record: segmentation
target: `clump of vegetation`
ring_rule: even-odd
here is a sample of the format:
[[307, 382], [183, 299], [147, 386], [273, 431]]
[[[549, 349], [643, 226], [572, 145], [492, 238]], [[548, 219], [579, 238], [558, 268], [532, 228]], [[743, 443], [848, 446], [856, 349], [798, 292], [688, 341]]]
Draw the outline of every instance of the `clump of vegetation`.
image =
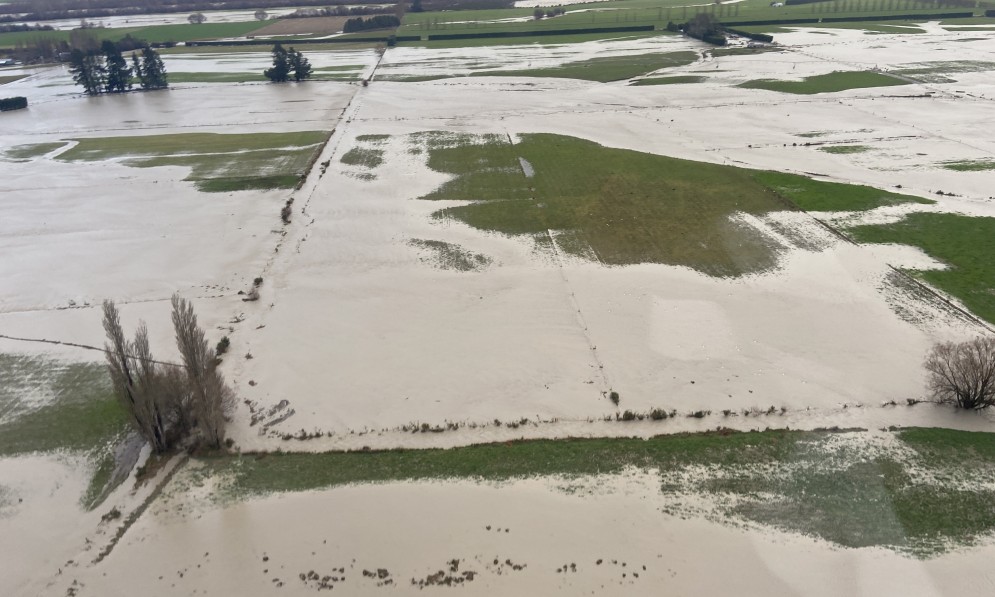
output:
[[225, 334], [217, 344], [215, 350], [216, 356], [219, 357], [227, 352], [230, 346], [230, 341], [229, 337]]
[[103, 324], [108, 340], [105, 349], [111, 379], [115, 394], [129, 416], [132, 425], [157, 453], [166, 452], [178, 443], [190, 438], [212, 449], [220, 449], [224, 438], [225, 413], [232, 407], [233, 395], [217, 368], [217, 355], [208, 345], [204, 332], [199, 326], [191, 302], [174, 295], [172, 299], [172, 317], [178, 348], [183, 360], [183, 366], [157, 362], [151, 353], [146, 326], [141, 322], [132, 342], [125, 339], [117, 308], [111, 300], [103, 303]]
[[618, 392], [616, 391], [610, 391], [609, 396], [609, 398], [614, 405], [618, 406], [620, 401], [620, 397]]
[[970, 341], [957, 343], [947, 342], [936, 344], [927, 355], [924, 365], [928, 373], [928, 387], [936, 401], [955, 404], [958, 408], [971, 409], [985, 408], [995, 404], [995, 337], [979, 337]]

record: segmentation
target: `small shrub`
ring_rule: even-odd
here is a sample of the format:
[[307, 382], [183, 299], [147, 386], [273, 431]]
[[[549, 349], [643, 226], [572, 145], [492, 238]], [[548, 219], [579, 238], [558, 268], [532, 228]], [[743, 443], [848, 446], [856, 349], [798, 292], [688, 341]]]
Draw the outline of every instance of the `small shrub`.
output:
[[650, 411], [649, 416], [652, 420], [663, 420], [668, 418], [668, 413], [664, 410], [659, 408], [655, 408]]
[[289, 201], [281, 210], [280, 214], [282, 221], [286, 224], [290, 224], [290, 218], [292, 211]]
[[609, 394], [609, 398], [615, 406], [619, 405], [620, 399], [619, 393], [615, 391], [611, 391]]
[[216, 348], [216, 355], [219, 356], [225, 354], [230, 346], [230, 341], [228, 336], [223, 336], [221, 340], [217, 343]]
[[26, 97], [17, 96], [19, 97], [4, 98], [0, 99], [0, 111], [9, 111], [27, 108], [28, 104]]
[[626, 421], [631, 421], [636, 420], [637, 417], [635, 413], [630, 410], [625, 410], [622, 415], [621, 420]]

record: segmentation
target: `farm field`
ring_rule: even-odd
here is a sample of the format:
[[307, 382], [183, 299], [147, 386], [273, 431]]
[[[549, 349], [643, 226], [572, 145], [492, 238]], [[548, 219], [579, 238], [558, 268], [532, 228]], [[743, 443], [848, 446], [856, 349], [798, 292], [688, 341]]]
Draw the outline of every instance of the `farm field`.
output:
[[[992, 239], [995, 138], [977, 123], [992, 121], [992, 39], [932, 21], [912, 35], [846, 27], [790, 26], [775, 35], [779, 50], [711, 47], [680, 35], [633, 33], [485, 45], [479, 40], [428, 41], [388, 48], [305, 46], [316, 80], [276, 85], [258, 79], [271, 60], [267, 47], [181, 48], [162, 54], [173, 83], [168, 91], [82, 97], [63, 66], [13, 67], [3, 91], [28, 97], [29, 109], [3, 114], [4, 217], [0, 218], [0, 269], [0, 550], [0, 593], [15, 595], [193, 594], [302, 595], [333, 588], [357, 595], [462, 593], [471, 594], [722, 594], [733, 577], [742, 595], [969, 594], [992, 581], [995, 414], [929, 402], [922, 358], [933, 344], [994, 333]], [[154, 455], [132, 430], [105, 372], [100, 304], [114, 299], [127, 329], [146, 321], [155, 358], [177, 363], [168, 299], [175, 292], [193, 302], [210, 346], [226, 340], [219, 368], [238, 396], [227, 426], [228, 449]], [[524, 9], [408, 15], [400, 35], [423, 19], [497, 20]], [[629, 16], [681, 10], [633, 0]], [[438, 22], [441, 30], [475, 30], [472, 24]], [[749, 0], [741, 13], [774, 14]], [[608, 3], [571, 6], [603, 15]]]

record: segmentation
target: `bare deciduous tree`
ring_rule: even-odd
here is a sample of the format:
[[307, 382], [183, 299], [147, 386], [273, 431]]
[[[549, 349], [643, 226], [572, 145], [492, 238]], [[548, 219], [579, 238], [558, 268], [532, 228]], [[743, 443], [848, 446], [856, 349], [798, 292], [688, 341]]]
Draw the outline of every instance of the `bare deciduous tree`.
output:
[[204, 332], [197, 324], [197, 318], [190, 302], [174, 294], [172, 298], [173, 311], [172, 316], [177, 344], [185, 366], [189, 384], [191, 405], [196, 421], [196, 427], [200, 430], [202, 438], [207, 445], [216, 449], [221, 447], [224, 440], [225, 415], [233, 399], [233, 395], [217, 368], [217, 361], [215, 353], [206, 340]]
[[109, 342], [105, 345], [109, 370], [115, 391], [136, 429], [152, 446], [157, 453], [162, 453], [195, 431], [199, 432], [200, 440], [210, 448], [222, 448], [226, 415], [234, 402], [234, 395], [217, 369], [216, 352], [210, 348], [189, 302], [174, 294], [172, 315], [178, 347], [184, 362], [183, 366], [158, 363], [152, 357], [146, 324], [140, 323], [133, 343], [126, 340], [120, 322], [119, 312], [111, 300], [103, 303], [103, 324]]
[[112, 301], [103, 301], [103, 325], [109, 341], [105, 346], [109, 369], [116, 394], [130, 416], [131, 422], [141, 435], [152, 444], [153, 449], [160, 453], [166, 450], [169, 444], [166, 435], [167, 423], [160, 408], [162, 396], [156, 366], [149, 349], [147, 331], [144, 324], [140, 324], [134, 343], [130, 343], [125, 339], [117, 308]]
[[928, 387], [937, 401], [956, 404], [959, 408], [974, 409], [983, 408], [995, 404], [995, 337], [980, 337], [971, 341], [959, 343], [949, 342], [940, 343], [934, 346], [927, 355], [924, 366], [929, 373]]

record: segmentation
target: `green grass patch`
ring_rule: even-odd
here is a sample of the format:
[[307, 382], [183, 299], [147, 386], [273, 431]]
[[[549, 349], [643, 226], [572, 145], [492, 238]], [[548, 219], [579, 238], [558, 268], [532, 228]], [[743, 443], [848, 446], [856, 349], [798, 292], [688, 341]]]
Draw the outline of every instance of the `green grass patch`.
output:
[[739, 84], [738, 87], [773, 91], [796, 94], [812, 94], [836, 92], [850, 89], [905, 85], [910, 83], [888, 75], [866, 71], [836, 71], [836, 72], [808, 77], [800, 81], [787, 81], [767, 79], [754, 80]]
[[16, 160], [27, 160], [44, 155], [66, 145], [66, 142], [53, 142], [51, 143], [38, 143], [15, 146], [3, 151], [3, 157]]
[[[620, 473], [629, 467], [658, 471], [666, 512], [683, 517], [704, 515], [721, 521], [744, 520], [821, 538], [846, 547], [882, 546], [920, 557], [930, 557], [958, 545], [967, 545], [995, 531], [995, 493], [989, 487], [995, 479], [995, 434], [913, 429], [896, 433], [900, 441], [913, 449], [912, 456], [898, 446], [886, 447], [872, 443], [864, 432], [848, 433], [775, 431], [746, 433], [730, 432], [657, 436], [647, 440], [622, 438], [514, 441], [449, 449], [405, 450], [313, 454], [285, 453], [204, 459], [204, 474], [226, 476], [225, 498], [240, 498], [277, 492], [313, 490], [347, 484], [436, 479], [470, 479], [490, 481], [556, 476], [561, 487], [593, 475]], [[702, 501], [715, 505], [696, 510], [693, 505]]]
[[719, 47], [711, 50], [712, 56], [716, 58], [734, 56], [748, 56], [773, 52], [778, 52], [783, 51], [783, 48], [776, 46], [762, 46], [753, 48], [745, 47], [735, 47], [729, 48]]
[[354, 165], [372, 169], [379, 167], [383, 162], [384, 150], [364, 147], [354, 147], [344, 154], [340, 161], [345, 164], [350, 165]]
[[654, 78], [650, 78], [636, 79], [629, 84], [635, 86], [654, 85], [689, 84], [705, 82], [706, 77], [702, 76], [684, 75], [686, 76], [677, 76]]
[[[528, 235], [545, 242], [550, 231], [566, 233], [571, 242], [560, 245], [563, 251], [610, 265], [622, 265], [651, 262], [686, 266], [711, 275], [734, 276], [766, 270], [776, 265], [775, 249], [766, 235], [732, 218], [736, 213], [760, 214], [794, 207], [786, 199], [806, 210], [852, 210], [926, 200], [866, 187], [816, 181], [796, 175], [756, 171], [610, 148], [576, 138], [543, 134], [524, 135], [514, 147], [506, 136], [425, 134], [411, 137], [415, 149], [425, 146], [430, 168], [455, 177], [422, 199], [472, 200], [471, 204], [439, 210], [436, 219], [454, 218], [480, 229], [512, 235]], [[535, 172], [531, 178], [526, 177], [520, 158]]]
[[[95, 507], [111, 488], [111, 474], [115, 466], [115, 446], [123, 439], [128, 427], [126, 415], [113, 395], [106, 369], [102, 364], [84, 363], [65, 363], [41, 357], [0, 354], [0, 456], [14, 456], [38, 452], [70, 451], [83, 454], [95, 465], [95, 471], [85, 495], [81, 498], [85, 507]], [[32, 405], [37, 400], [41, 406]]]
[[20, 80], [25, 78], [29, 75], [22, 74], [20, 75], [0, 75], [0, 85], [2, 85]]
[[[588, 141], [555, 135], [524, 135], [514, 147], [503, 136], [491, 135], [472, 140], [452, 139], [452, 146], [429, 147], [429, 166], [438, 171], [461, 175], [424, 198], [478, 200], [473, 204], [442, 210], [436, 217], [459, 219], [477, 228], [517, 235], [547, 236], [549, 230], [572, 233], [577, 241], [560, 248], [586, 258], [592, 251], [603, 264], [620, 265], [653, 262], [688, 266], [711, 275], [732, 276], [764, 270], [776, 265], [776, 258], [765, 236], [750, 227], [737, 225], [729, 218], [734, 212], [761, 213], [785, 207], [745, 170], [604, 147]], [[525, 178], [519, 158], [526, 160], [535, 173], [531, 179]]]
[[[152, 43], [197, 41], [245, 36], [269, 24], [270, 20], [246, 22], [187, 24], [176, 24], [141, 27], [97, 28], [91, 30], [99, 41], [107, 40], [118, 41], [127, 35]], [[58, 30], [56, 31], [35, 31], [0, 33], [0, 48], [14, 48], [18, 43], [25, 44], [33, 43], [37, 39], [49, 39], [55, 42], [69, 41], [70, 30]]]
[[78, 145], [59, 155], [58, 159], [70, 161], [96, 161], [126, 157], [124, 164], [135, 167], [180, 166], [190, 168], [190, 173], [185, 179], [196, 183], [198, 189], [205, 192], [223, 192], [254, 189], [261, 190], [292, 188], [299, 182], [327, 134], [321, 131], [306, 132], [233, 134], [194, 133], [147, 136], [80, 139]]
[[[226, 38], [243, 37], [274, 22], [274, 20], [268, 21], [256, 21], [217, 23], [208, 22], [200, 24], [178, 24], [143, 27], [132, 31], [131, 36], [153, 43], [174, 41], [179, 42], [184, 41], [211, 40]], [[109, 33], [117, 30], [108, 28]]]
[[980, 171], [995, 170], [995, 160], [989, 159], [979, 159], [977, 160], [970, 160], [950, 161], [944, 162], [940, 165], [945, 169], [956, 171]]
[[169, 82], [173, 84], [182, 83], [232, 83], [255, 82], [262, 82], [269, 81], [259, 72], [168, 72]]
[[914, 213], [893, 224], [854, 227], [848, 231], [857, 241], [871, 243], [895, 243], [916, 246], [934, 258], [947, 264], [950, 268], [943, 270], [912, 271], [915, 275], [955, 297], [975, 314], [991, 323], [995, 323], [995, 259], [995, 218], [978, 217], [941, 213]]
[[836, 154], [850, 154], [861, 153], [869, 151], [873, 148], [865, 145], [835, 145], [833, 146], [828, 146], [820, 147], [819, 150], [827, 153]]
[[556, 67], [538, 69], [520, 70], [481, 71], [472, 73], [471, 76], [505, 76], [569, 78], [601, 82], [608, 82], [628, 79], [666, 68], [686, 65], [695, 62], [698, 57], [697, 53], [689, 51], [606, 57], [569, 63]]
[[766, 171], [754, 173], [753, 177], [806, 211], [862, 211], [884, 206], [909, 203], [932, 204], [931, 200], [913, 196], [894, 193], [872, 187], [819, 181], [798, 175]]
[[408, 46], [423, 47], [433, 49], [444, 49], [470, 47], [506, 46], [519, 45], [538, 45], [555, 47], [560, 45], [580, 43], [595, 41], [620, 40], [626, 40], [675, 35], [671, 32], [651, 31], [645, 32], [607, 32], [584, 34], [536, 36], [531, 37], [485, 38], [459, 39], [455, 40], [427, 40], [418, 41], [398, 42], [397, 46]]

